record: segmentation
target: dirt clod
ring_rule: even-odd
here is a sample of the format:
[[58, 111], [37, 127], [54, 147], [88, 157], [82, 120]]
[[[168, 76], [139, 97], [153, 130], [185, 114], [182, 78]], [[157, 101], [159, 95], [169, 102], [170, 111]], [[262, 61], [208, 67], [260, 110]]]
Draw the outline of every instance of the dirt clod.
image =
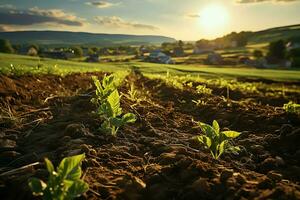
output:
[[271, 171], [269, 173], [268, 171], [267, 177], [268, 177], [273, 180], [276, 181], [281, 181], [282, 177], [282, 175], [278, 173]]
[[222, 170], [220, 177], [220, 181], [222, 182], [226, 182], [227, 180], [228, 179], [233, 176], [233, 170], [229, 170], [227, 169], [223, 171]]

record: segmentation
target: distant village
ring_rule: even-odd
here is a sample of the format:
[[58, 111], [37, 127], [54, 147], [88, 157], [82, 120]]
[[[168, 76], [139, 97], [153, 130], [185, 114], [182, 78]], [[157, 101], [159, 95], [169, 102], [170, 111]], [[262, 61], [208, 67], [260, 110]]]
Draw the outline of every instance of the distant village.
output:
[[24, 55], [37, 56], [45, 58], [71, 60], [75, 59], [79, 61], [96, 63], [101, 62], [128, 62], [132, 60], [154, 63], [167, 64], [194, 64], [217, 65], [227, 65], [233, 66], [235, 65], [259, 68], [281, 68], [300, 67], [300, 38], [291, 38], [285, 41], [281, 40], [272, 42], [263, 47], [257, 48], [250, 48], [247, 39], [247, 32], [240, 33], [232, 33], [226, 36], [213, 40], [200, 40], [195, 43], [179, 41], [172, 43], [164, 43], [159, 46], [150, 45], [134, 46], [102, 47], [86, 47], [82, 46], [66, 47], [47, 47], [34, 45], [12, 46], [14, 53]]

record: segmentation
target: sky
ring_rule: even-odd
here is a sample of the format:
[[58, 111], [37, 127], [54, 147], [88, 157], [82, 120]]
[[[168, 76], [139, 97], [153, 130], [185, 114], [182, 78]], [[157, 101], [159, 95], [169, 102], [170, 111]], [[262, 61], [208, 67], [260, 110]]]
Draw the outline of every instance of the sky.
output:
[[300, 24], [300, 0], [0, 0], [0, 31], [41, 30], [51, 30], [74, 31], [100, 33], [137, 34], [138, 35], [161, 35], [168, 36], [186, 41], [191, 41], [198, 40], [203, 38], [208, 39], [219, 37], [234, 31], [255, 31], [280, 26], [296, 24]]

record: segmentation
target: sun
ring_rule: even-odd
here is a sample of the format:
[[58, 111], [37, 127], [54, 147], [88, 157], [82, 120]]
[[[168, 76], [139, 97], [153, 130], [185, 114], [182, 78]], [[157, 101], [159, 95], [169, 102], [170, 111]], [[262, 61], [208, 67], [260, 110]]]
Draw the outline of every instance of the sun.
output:
[[201, 12], [200, 10], [200, 22], [202, 27], [207, 31], [218, 31], [225, 27], [227, 24], [229, 20], [229, 14], [227, 10], [224, 6], [217, 4], [212, 4], [212, 5], [205, 6]]

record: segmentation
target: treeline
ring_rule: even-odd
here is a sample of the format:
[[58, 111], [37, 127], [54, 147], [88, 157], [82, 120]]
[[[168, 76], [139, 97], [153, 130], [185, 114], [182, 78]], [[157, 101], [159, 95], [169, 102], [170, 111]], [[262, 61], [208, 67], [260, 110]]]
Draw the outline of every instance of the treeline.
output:
[[[50, 51], [63, 52], [69, 52], [73, 53], [76, 57], [81, 57], [85, 55], [90, 55], [94, 54], [103, 55], [121, 55], [125, 54], [134, 55], [138, 54], [139, 50], [140, 47], [123, 45], [112, 47], [96, 47], [98, 46], [92, 47], [81, 46], [61, 47], [55, 47], [39, 46], [35, 44], [19, 45], [12, 45], [9, 40], [4, 39], [0, 39], [0, 52], [5, 53], [28, 54], [26, 55], [36, 56], [40, 54], [41, 53]], [[150, 46], [146, 48], [154, 49], [156, 48], [152, 47]]]
[[244, 31], [237, 33], [238, 32], [233, 32], [222, 37], [218, 38], [214, 40], [213, 41], [221, 46], [225, 47], [231, 43], [233, 42], [236, 43], [235, 47], [243, 47], [247, 45], [250, 38], [253, 34], [253, 32], [249, 31]]

